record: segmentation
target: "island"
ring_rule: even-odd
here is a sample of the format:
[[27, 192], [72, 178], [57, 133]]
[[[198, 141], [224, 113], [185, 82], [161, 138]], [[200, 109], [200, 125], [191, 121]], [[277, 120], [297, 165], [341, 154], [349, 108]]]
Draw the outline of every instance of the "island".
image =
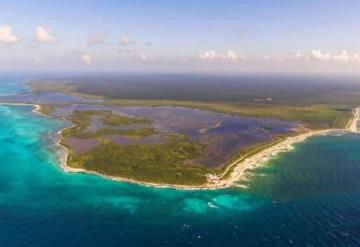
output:
[[[312, 95], [291, 92], [286, 96], [274, 94], [265, 95], [256, 88], [249, 92], [245, 92], [231, 85], [222, 86], [222, 91], [216, 92], [214, 84], [210, 91], [200, 89], [197, 83], [187, 83], [188, 91], [175, 86], [158, 85], [155, 81], [145, 85], [141, 80], [129, 83], [125, 79], [116, 82], [112, 80], [80, 78], [59, 78], [33, 81], [29, 83], [32, 92], [19, 95], [1, 96], [0, 102], [8, 104], [33, 104], [38, 106], [37, 111], [48, 116], [64, 120], [70, 123], [60, 133], [59, 145], [64, 149], [62, 167], [68, 171], [94, 173], [111, 179], [134, 182], [152, 186], [191, 189], [211, 189], [232, 186], [240, 179], [244, 178], [247, 171], [259, 164], [270, 156], [290, 148], [293, 144], [313, 135], [322, 134], [332, 131], [357, 131], [356, 125], [359, 114], [356, 99], [350, 102], [339, 102], [343, 95], [338, 95], [327, 104], [321, 104], [323, 95], [318, 95], [317, 102], [298, 104]], [[289, 95], [296, 98], [296, 103], [286, 99]], [[196, 89], [197, 93], [189, 93]], [[258, 100], [263, 98], [272, 100]]]

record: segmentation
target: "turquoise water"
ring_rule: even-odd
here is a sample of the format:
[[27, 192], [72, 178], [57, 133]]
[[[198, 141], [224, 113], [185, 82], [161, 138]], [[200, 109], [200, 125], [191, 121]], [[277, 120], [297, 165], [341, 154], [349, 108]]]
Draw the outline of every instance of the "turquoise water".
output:
[[[0, 106], [0, 246], [245, 246], [299, 246], [360, 245], [360, 135], [350, 134], [314, 137], [303, 143], [297, 145], [293, 151], [282, 154], [269, 161], [266, 165], [253, 171], [250, 180], [241, 184], [248, 188], [236, 188], [212, 191], [182, 191], [170, 189], [157, 189], [131, 184], [110, 181], [93, 175], [65, 173], [58, 166], [58, 151], [53, 145], [53, 134], [65, 123], [33, 113], [31, 106]], [[11, 89], [16, 92], [16, 85]], [[1, 77], [0, 81], [8, 80]]]
[[20, 75], [7, 74], [5, 75], [0, 75], [0, 95], [18, 94], [21, 93], [28, 91], [28, 89], [25, 84], [27, 80], [24, 76]]

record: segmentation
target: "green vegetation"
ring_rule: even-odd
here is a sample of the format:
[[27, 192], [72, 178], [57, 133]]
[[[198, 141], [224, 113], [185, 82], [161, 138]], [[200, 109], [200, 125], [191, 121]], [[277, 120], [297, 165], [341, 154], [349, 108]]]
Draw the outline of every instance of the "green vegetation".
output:
[[[352, 78], [339, 78], [307, 77], [300, 78], [281, 76], [276, 77], [270, 76], [246, 76], [230, 77], [195, 75], [189, 76], [170, 75], [128, 76], [119, 76], [115, 78], [102, 79], [82, 78], [67, 78], [54, 81], [38, 81], [31, 84], [34, 91], [59, 91], [86, 97], [99, 97], [105, 100], [101, 104], [115, 105], [176, 106], [196, 108], [237, 115], [302, 121], [310, 129], [334, 128], [344, 128], [351, 117], [351, 110], [356, 106], [360, 105], [360, 85]], [[255, 101], [264, 98], [271, 98], [267, 101]], [[322, 82], [327, 79], [327, 83]], [[344, 80], [349, 81], [344, 84]]]
[[294, 121], [302, 121], [305, 125], [307, 127], [311, 129], [336, 128], [345, 128], [352, 115], [353, 106], [341, 105], [305, 105], [301, 106], [283, 105], [255, 104], [233, 104], [221, 102], [204, 102], [182, 101], [158, 100], [123, 100], [117, 99], [115, 100], [108, 100], [103, 104], [125, 106], [134, 105], [157, 106], [179, 106], [202, 109], [207, 110], [224, 113], [244, 116], [255, 117], [271, 118]]
[[131, 118], [118, 115], [110, 114], [102, 114], [101, 116], [101, 120], [104, 124], [116, 126], [117, 125], [121, 125], [140, 124], [151, 124], [151, 120], [150, 119], [136, 118]]
[[113, 114], [111, 111], [82, 110], [81, 110], [75, 110], [69, 118], [69, 120], [73, 122], [74, 126], [63, 131], [63, 136], [68, 137], [88, 138], [95, 137], [100, 137], [104, 135], [108, 135], [117, 134], [132, 137], [142, 137], [154, 134], [155, 130], [152, 128], [147, 127], [145, 128], [128, 128], [124, 129], [118, 128], [100, 128], [94, 132], [86, 131], [86, 129], [90, 126], [92, 117], [97, 116], [103, 124], [108, 125], [113, 127], [116, 126], [136, 124], [142, 124], [147, 125], [151, 123], [151, 120], [147, 119], [139, 118], [127, 117]]
[[[224, 173], [224, 178], [228, 177], [235, 166], [233, 166], [234, 161], [241, 161], [250, 156], [283, 140], [287, 137], [282, 135], [277, 136], [268, 142], [249, 146], [242, 149], [220, 169], [208, 168], [194, 164], [193, 161], [196, 160], [205, 153], [206, 146], [201, 144], [189, 141], [186, 136], [175, 134], [167, 134], [167, 143], [152, 145], [145, 144], [119, 145], [101, 138], [101, 144], [88, 152], [79, 154], [74, 151], [72, 147], [66, 144], [66, 139], [63, 140], [63, 144], [68, 147], [70, 151], [69, 166], [88, 170], [98, 172], [105, 175], [114, 176], [146, 182], [181, 185], [204, 185], [207, 181], [206, 175]], [[87, 121], [92, 115], [110, 114], [102, 112], [101, 114], [96, 111], [75, 111], [71, 118], [83, 126], [87, 126]], [[112, 131], [117, 129], [103, 129], [101, 134], [108, 134], [108, 131]], [[83, 138], [95, 137], [95, 135], [83, 136], [79, 135]], [[77, 129], [75, 125], [75, 137], [78, 137]], [[97, 137], [102, 136], [97, 132]]]
[[[154, 129], [149, 127], [139, 128], [113, 128], [119, 126], [137, 124], [149, 125], [152, 122], [148, 119], [123, 117], [125, 116], [114, 115], [111, 111], [77, 110], [72, 113], [69, 118], [74, 124], [74, 126], [63, 131], [63, 137], [62, 144], [70, 150], [69, 166], [98, 172], [107, 175], [115, 176], [147, 182], [174, 184], [199, 185], [206, 183], [206, 175], [210, 170], [203, 167], [194, 165], [187, 165], [185, 161], [194, 159], [198, 157], [204, 152], [205, 146], [188, 140], [186, 136], [173, 133], [166, 135], [166, 143], [153, 145], [144, 144], [124, 145], [119, 145], [102, 138], [107, 135], [120, 135], [139, 138], [154, 134]], [[76, 153], [74, 149], [67, 142], [68, 137], [85, 138], [95, 138], [101, 141], [101, 144], [88, 152], [84, 153]], [[85, 130], [90, 126], [92, 117], [98, 117], [103, 124], [111, 126], [111, 128], [104, 127], [92, 132]]]
[[128, 137], [139, 138], [148, 136], [152, 135], [156, 133], [154, 129], [152, 128], [137, 128], [133, 129], [100, 129], [95, 132], [92, 136], [88, 136], [90, 137], [94, 137], [106, 135], [120, 135]]
[[[352, 109], [360, 104], [360, 87], [354, 84], [334, 83], [323, 84], [310, 81], [293, 84], [289, 83], [282, 84], [276, 81], [251, 83], [246, 79], [240, 83], [236, 80], [229, 82], [228, 78], [221, 78], [221, 83], [210, 77], [205, 78], [207, 83], [183, 81], [179, 80], [179, 84], [152, 78], [149, 83], [144, 76], [137, 81], [112, 79], [108, 81], [96, 79], [63, 79], [48, 82], [46, 81], [31, 83], [32, 89], [38, 92], [51, 91], [58, 91], [88, 98], [102, 98], [97, 104], [116, 106], [178, 106], [203, 109], [223, 113], [253, 117], [270, 118], [295, 121], [301, 121], [308, 129], [345, 128], [352, 116]], [[283, 140], [287, 136], [278, 136], [267, 142], [246, 147], [241, 150], [220, 169], [208, 169], [197, 165], [196, 161], [205, 153], [206, 146], [188, 140], [186, 136], [168, 134], [165, 143], [151, 145], [145, 144], [119, 145], [102, 138], [107, 135], [119, 135], [136, 138], [140, 138], [155, 134], [155, 130], [151, 126], [151, 120], [125, 117], [114, 114], [110, 111], [74, 111], [69, 118], [75, 125], [63, 132], [64, 139], [63, 144], [68, 146], [70, 153], [69, 166], [78, 167], [108, 175], [148, 182], [183, 185], [201, 185], [206, 183], [206, 174], [223, 174], [225, 179], [234, 168], [234, 161], [240, 161]], [[95, 138], [102, 143], [90, 151], [78, 155], [66, 142], [67, 137], [88, 138]], [[97, 117], [104, 126], [92, 132], [87, 130], [90, 125], [92, 117]], [[145, 125], [140, 128], [115, 128], [119, 126], [131, 126], [132, 124]], [[271, 130], [272, 126], [263, 125], [264, 129]]]
[[65, 83], [60, 83], [56, 80], [48, 80], [44, 81], [38, 80], [40, 81], [35, 81], [29, 82], [29, 86], [31, 87], [33, 91], [40, 92], [52, 91], [56, 92], [71, 93], [75, 92], [77, 90], [78, 86], [77, 84], [74, 84], [68, 81], [64, 82]]
[[106, 175], [116, 176], [146, 182], [173, 184], [196, 185], [200, 185], [206, 183], [206, 178], [205, 174], [209, 173], [209, 169], [197, 166], [187, 166], [183, 164], [186, 160], [195, 158], [202, 154], [205, 146], [188, 141], [174, 140], [165, 144], [151, 145], [144, 144], [128, 145], [118, 145], [112, 142], [105, 142], [95, 148], [91, 151], [81, 155], [72, 154], [69, 165], [73, 167], [78, 167], [93, 171], [99, 172]]

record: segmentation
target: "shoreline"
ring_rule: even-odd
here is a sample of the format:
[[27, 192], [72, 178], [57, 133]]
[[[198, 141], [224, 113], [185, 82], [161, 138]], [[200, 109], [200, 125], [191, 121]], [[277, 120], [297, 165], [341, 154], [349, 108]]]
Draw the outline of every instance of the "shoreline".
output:
[[40, 115], [47, 117], [52, 117], [42, 112], [41, 111], [42, 105], [38, 104], [26, 103], [11, 103], [1, 102], [0, 105], [4, 105], [17, 106], [30, 106], [35, 108], [31, 111], [33, 112]]
[[[218, 176], [209, 174], [208, 180], [212, 180], [205, 184], [197, 186], [187, 185], [165, 184], [146, 182], [102, 174], [98, 172], [88, 170], [81, 168], [73, 168], [68, 165], [68, 159], [71, 151], [61, 143], [62, 132], [66, 129], [73, 127], [73, 125], [66, 127], [56, 132], [60, 136], [55, 144], [55, 145], [61, 148], [59, 157], [60, 167], [63, 171], [68, 172], [91, 174], [103, 177], [110, 180], [123, 182], [134, 183], [139, 185], [157, 188], [168, 188], [184, 190], [207, 190], [222, 189], [232, 187], [239, 181], [243, 180], [245, 175], [248, 170], [262, 165], [265, 161], [279, 153], [288, 151], [293, 149], [293, 144], [299, 143], [304, 141], [309, 137], [328, 134], [332, 132], [349, 132], [358, 133], [357, 127], [357, 123], [360, 119], [360, 107], [353, 108], [353, 116], [347, 125], [344, 129], [332, 129], [314, 130], [294, 136], [287, 137], [283, 140], [260, 151], [248, 157], [244, 156], [240, 157], [227, 166], [224, 172]], [[0, 103], [0, 105], [26, 105], [34, 107], [33, 112], [46, 116], [49, 116], [40, 112], [41, 106], [42, 105], [26, 103]], [[233, 167], [233, 169], [230, 173], [228, 178], [224, 179], [223, 178]]]
[[35, 108], [32, 111], [43, 115], [46, 115], [40, 112], [41, 107], [42, 106], [38, 104], [24, 103], [9, 103], [3, 102], [1, 103], [0, 104], [1, 105], [8, 105], [12, 106], [10, 105], [19, 106], [31, 106]]
[[230, 168], [235, 167], [231, 173], [228, 179], [222, 180], [221, 179], [219, 183], [225, 187], [229, 187], [235, 184], [236, 182], [241, 180], [245, 174], [247, 170], [254, 168], [262, 164], [258, 163], [262, 163], [271, 157], [279, 153], [288, 151], [293, 149], [293, 144], [300, 143], [313, 136], [324, 135], [334, 132], [347, 132], [358, 133], [357, 124], [360, 119], [360, 107], [353, 108], [353, 116], [347, 125], [344, 129], [333, 129], [315, 130], [304, 133], [299, 135], [287, 137], [286, 139], [259, 152], [249, 157], [241, 158], [241, 157], [228, 166], [222, 175], [225, 175]]
[[[248, 170], [261, 165], [269, 158], [279, 153], [288, 151], [293, 149], [293, 144], [299, 143], [304, 141], [309, 137], [328, 134], [332, 132], [352, 132], [357, 133], [357, 123], [360, 119], [360, 108], [356, 107], [353, 111], [353, 115], [345, 129], [334, 129], [314, 130], [294, 136], [289, 136], [282, 141], [262, 150], [255, 154], [248, 157], [241, 157], [231, 163], [219, 177], [215, 177], [216, 181], [214, 182], [209, 182], [203, 185], [196, 186], [186, 185], [164, 184], [146, 182], [102, 174], [101, 173], [80, 168], [73, 168], [68, 166], [67, 163], [68, 157], [70, 153], [69, 149], [60, 144], [61, 140], [58, 141], [58, 145], [62, 147], [65, 152], [61, 160], [61, 168], [67, 172], [76, 172], [97, 175], [114, 181], [118, 181], [138, 184], [139, 185], [158, 188], [168, 188], [184, 190], [211, 190], [228, 188], [233, 186], [238, 181], [242, 180]], [[233, 166], [234, 168], [227, 179], [222, 179]], [[66, 129], [72, 126], [63, 129], [58, 132], [61, 136], [61, 132]], [[209, 174], [210, 177], [214, 175]]]
[[353, 116], [354, 116], [349, 122], [346, 127], [347, 130], [351, 132], [355, 132], [354, 133], [358, 132], [357, 124], [359, 119], [360, 119], [360, 108], [358, 107], [357, 107], [353, 109]]

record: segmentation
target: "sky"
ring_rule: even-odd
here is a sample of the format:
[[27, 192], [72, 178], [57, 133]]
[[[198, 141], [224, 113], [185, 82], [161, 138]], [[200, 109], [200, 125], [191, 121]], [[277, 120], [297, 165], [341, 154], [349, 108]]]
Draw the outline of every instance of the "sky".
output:
[[185, 0], [61, 0], [0, 0], [0, 70], [115, 70], [176, 71], [270, 72], [333, 72], [358, 73], [360, 66], [360, 1], [356, 0]]

